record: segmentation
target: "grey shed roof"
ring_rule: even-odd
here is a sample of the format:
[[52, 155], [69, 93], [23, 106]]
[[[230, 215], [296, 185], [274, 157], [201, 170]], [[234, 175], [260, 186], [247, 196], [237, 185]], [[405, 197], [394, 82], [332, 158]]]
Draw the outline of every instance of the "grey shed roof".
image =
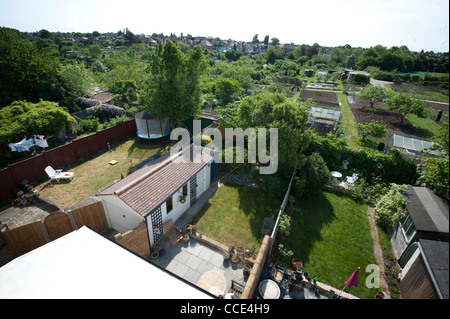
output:
[[421, 246], [421, 250], [424, 256], [422, 257], [425, 259], [429, 266], [431, 273], [430, 275], [434, 277], [437, 286], [436, 289], [438, 289], [443, 299], [449, 299], [449, 242], [444, 242], [428, 240], [421, 239], [419, 242]]
[[424, 231], [445, 233], [449, 233], [449, 207], [445, 202], [426, 187], [414, 187], [410, 186], [407, 190], [407, 195], [408, 199], [406, 204], [406, 208], [415, 226], [418, 231]]

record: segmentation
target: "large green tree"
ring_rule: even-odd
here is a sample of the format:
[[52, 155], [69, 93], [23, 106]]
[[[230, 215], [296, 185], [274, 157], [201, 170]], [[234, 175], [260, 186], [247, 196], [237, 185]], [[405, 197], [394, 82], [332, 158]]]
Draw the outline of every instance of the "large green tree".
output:
[[230, 120], [228, 124], [233, 127], [238, 127], [243, 129], [250, 128], [278, 128], [278, 161], [292, 167], [303, 167], [305, 160], [305, 156], [301, 153], [308, 145], [310, 140], [310, 136], [306, 129], [306, 124], [308, 116], [308, 108], [306, 103], [296, 103], [279, 93], [270, 93], [265, 91], [252, 97], [245, 97], [237, 110]]
[[18, 31], [10, 28], [0, 27], [0, 107], [6, 106], [16, 100], [26, 100], [36, 102], [41, 98], [46, 99], [52, 99], [53, 95], [52, 86], [55, 82], [55, 79], [59, 63], [52, 57], [38, 51], [37, 46], [32, 45], [26, 40], [26, 36]]
[[389, 97], [386, 102], [387, 106], [387, 110], [391, 111], [395, 111], [399, 113], [401, 117], [401, 126], [403, 126], [403, 122], [405, 117], [409, 114], [413, 114], [421, 118], [427, 118], [427, 112], [423, 101], [413, 98], [406, 94], [398, 93], [392, 92], [394, 93], [390, 93]]
[[149, 59], [149, 76], [146, 87], [141, 96], [141, 102], [149, 112], [153, 116], [157, 119], [162, 119], [169, 118], [172, 129], [178, 127], [187, 119], [196, 116], [200, 111], [201, 94], [200, 85], [200, 78], [204, 72], [206, 65], [205, 59], [201, 47], [197, 46], [185, 55], [176, 44], [166, 40], [165, 44], [159, 43]]
[[369, 85], [365, 87], [364, 87], [357, 96], [357, 97], [365, 99], [368, 99], [370, 103], [370, 107], [373, 108], [375, 102], [380, 102], [384, 101], [387, 97], [387, 92], [385, 88], [380, 86], [375, 86]]

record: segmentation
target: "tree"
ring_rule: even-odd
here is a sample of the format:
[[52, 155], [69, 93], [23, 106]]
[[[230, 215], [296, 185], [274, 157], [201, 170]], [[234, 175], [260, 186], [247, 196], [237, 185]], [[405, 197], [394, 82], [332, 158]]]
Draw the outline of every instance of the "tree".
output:
[[278, 157], [279, 161], [293, 167], [301, 167], [304, 163], [304, 157], [301, 152], [309, 143], [310, 138], [309, 134], [306, 130], [306, 124], [308, 116], [308, 106], [304, 103], [297, 103], [288, 99], [282, 94], [264, 91], [256, 95], [244, 98], [236, 111], [231, 117], [229, 125], [236, 128], [237, 127], [244, 129], [249, 128], [278, 128]]
[[36, 102], [41, 98], [46, 99], [53, 99], [52, 84], [55, 84], [55, 78], [59, 64], [57, 60], [51, 56], [38, 51], [36, 46], [32, 45], [28, 41], [24, 39], [24, 35], [15, 29], [0, 27], [0, 107], [8, 105], [16, 100], [26, 100]]
[[306, 162], [305, 167], [301, 171], [302, 177], [306, 182], [307, 187], [304, 190], [303, 195], [315, 194], [321, 191], [325, 185], [329, 182], [330, 178], [330, 172], [324, 160], [318, 152], [314, 152], [308, 156]]
[[217, 98], [222, 100], [225, 104], [228, 103], [232, 101], [234, 96], [239, 95], [241, 91], [241, 88], [238, 82], [229, 78], [220, 77], [216, 82], [215, 85], [215, 90]]
[[439, 151], [443, 154], [439, 158], [433, 157], [427, 157], [424, 163], [419, 164], [417, 168], [418, 169], [419, 177], [418, 182], [423, 185], [428, 187], [440, 195], [446, 195], [448, 199], [449, 189], [449, 123], [447, 122], [440, 128], [437, 140], [437, 144], [432, 145], [431, 150]]
[[0, 110], [0, 161], [3, 165], [10, 158], [11, 154], [8, 149], [7, 144], [20, 141], [26, 136], [29, 138], [34, 134], [50, 136], [57, 136], [60, 129], [73, 122], [74, 119], [55, 102], [43, 101], [41, 100], [36, 104], [23, 101], [16, 101]]
[[274, 46], [279, 44], [280, 42], [280, 40], [278, 38], [274, 37], [272, 38], [271, 39], [271, 44]]
[[254, 44], [259, 43], [258, 36], [258, 34], [255, 34], [252, 40], [253, 45]]
[[386, 102], [387, 106], [387, 110], [394, 111], [398, 112], [401, 116], [401, 126], [403, 126], [403, 121], [407, 114], [413, 114], [421, 118], [427, 118], [427, 112], [423, 101], [411, 97], [406, 94], [392, 92], [389, 96]]
[[68, 64], [61, 67], [58, 73], [58, 76], [60, 84], [65, 93], [65, 97], [72, 98], [80, 97], [86, 95], [86, 91], [90, 88], [93, 82], [93, 79], [89, 70], [85, 68], [83, 64]]
[[266, 35], [264, 39], [264, 44], [267, 45], [269, 44], [269, 35]]
[[147, 82], [147, 86], [141, 96], [141, 102], [151, 115], [158, 119], [164, 119], [169, 118], [172, 129], [181, 125], [186, 119], [196, 116], [200, 111], [201, 97], [200, 82], [200, 78], [206, 68], [206, 64], [201, 47], [196, 45], [186, 56], [176, 44], [170, 41], [166, 41], [165, 45], [161, 42], [156, 46], [156, 50], [150, 55], [148, 69], [150, 74]]
[[380, 102], [384, 101], [387, 97], [387, 92], [385, 88], [384, 87], [368, 85], [364, 88], [361, 91], [357, 96], [357, 97], [365, 99], [368, 99], [370, 103], [370, 108], [374, 109], [374, 103], [376, 102]]
[[362, 132], [363, 137], [362, 137], [364, 141], [367, 136], [372, 136], [376, 138], [382, 138], [386, 135], [387, 131], [386, 126], [378, 123], [377, 121], [373, 120], [369, 123], [364, 124], [360, 123], [357, 125], [357, 129]]

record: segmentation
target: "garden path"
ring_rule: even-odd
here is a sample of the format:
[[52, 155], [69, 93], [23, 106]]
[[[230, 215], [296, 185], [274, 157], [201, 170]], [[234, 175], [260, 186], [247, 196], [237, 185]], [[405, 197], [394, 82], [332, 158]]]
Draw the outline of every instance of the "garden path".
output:
[[380, 279], [380, 290], [386, 292], [390, 295], [390, 290], [385, 275], [385, 270], [384, 259], [378, 236], [378, 231], [376, 227], [375, 222], [374, 216], [373, 207], [368, 206], [368, 216], [371, 228], [371, 235], [373, 239], [374, 243], [374, 253], [377, 263], [379, 267]]

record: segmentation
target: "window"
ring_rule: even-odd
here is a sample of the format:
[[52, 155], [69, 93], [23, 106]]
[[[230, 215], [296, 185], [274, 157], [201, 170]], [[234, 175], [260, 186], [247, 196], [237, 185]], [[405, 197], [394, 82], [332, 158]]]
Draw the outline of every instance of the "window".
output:
[[416, 229], [414, 224], [413, 223], [411, 218], [410, 215], [408, 215], [402, 224], [402, 226], [408, 241], [411, 240], [411, 239], [415, 233]]
[[185, 198], [188, 194], [188, 186], [189, 185], [185, 184], [182, 189], [182, 193], [184, 197], [185, 195]]
[[168, 200], [167, 198], [166, 204], [167, 214], [173, 209], [173, 199], [171, 196]]

